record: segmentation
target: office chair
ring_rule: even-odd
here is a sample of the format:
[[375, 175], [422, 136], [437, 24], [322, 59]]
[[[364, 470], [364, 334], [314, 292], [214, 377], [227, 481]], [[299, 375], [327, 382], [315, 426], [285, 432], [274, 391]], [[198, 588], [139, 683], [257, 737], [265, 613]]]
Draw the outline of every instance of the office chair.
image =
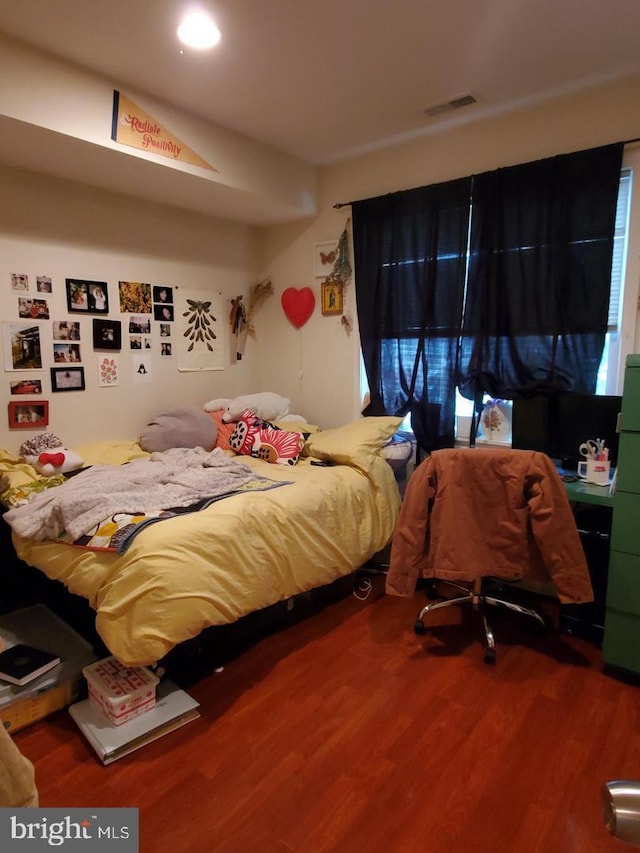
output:
[[497, 594], [496, 587], [525, 579], [544, 584], [545, 594], [550, 587], [562, 603], [578, 603], [594, 600], [588, 568], [565, 488], [550, 458], [540, 452], [482, 447], [436, 450], [416, 468], [408, 483], [392, 543], [390, 564], [385, 590], [391, 595], [412, 596], [419, 577], [427, 579], [427, 594], [434, 598], [436, 586], [444, 582], [462, 594], [430, 602], [420, 609], [413, 628], [418, 636], [427, 632], [425, 620], [431, 612], [450, 606], [470, 604], [481, 616], [484, 633], [484, 661], [496, 663], [495, 640], [486, 614], [492, 606], [503, 607], [533, 619], [541, 627], [548, 623], [540, 612]]
[[[444, 598], [433, 601], [422, 608], [418, 614], [414, 627], [414, 634], [419, 635], [426, 635], [427, 629], [424, 620], [430, 613], [445, 607], [470, 603], [473, 609], [480, 613], [484, 632], [484, 662], [491, 664], [495, 663], [496, 655], [494, 635], [487, 618], [487, 605], [504, 607], [532, 618], [542, 627], [546, 627], [546, 621], [543, 615], [534, 609], [523, 606], [512, 601], [489, 594], [490, 590], [485, 590], [485, 584], [499, 580], [491, 577], [482, 578], [478, 577], [467, 587], [452, 581], [440, 581], [457, 589], [464, 594], [450, 598]], [[434, 592], [434, 587], [427, 587], [427, 593], [430, 597]]]

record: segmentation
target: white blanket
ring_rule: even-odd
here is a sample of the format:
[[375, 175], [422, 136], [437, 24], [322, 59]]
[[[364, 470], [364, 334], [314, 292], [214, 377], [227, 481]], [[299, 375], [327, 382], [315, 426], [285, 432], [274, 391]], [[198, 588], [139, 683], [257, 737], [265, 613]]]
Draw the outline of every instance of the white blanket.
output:
[[176, 448], [160, 453], [154, 453], [147, 459], [139, 459], [122, 466], [97, 465], [82, 472], [60, 486], [42, 492], [27, 504], [10, 510], [3, 516], [19, 536], [39, 541], [56, 538], [65, 531], [75, 540], [115, 513], [134, 513], [188, 506], [208, 497], [213, 497], [230, 492], [243, 485], [256, 475], [251, 467], [230, 457], [218, 448], [210, 452], [198, 447], [192, 449]]

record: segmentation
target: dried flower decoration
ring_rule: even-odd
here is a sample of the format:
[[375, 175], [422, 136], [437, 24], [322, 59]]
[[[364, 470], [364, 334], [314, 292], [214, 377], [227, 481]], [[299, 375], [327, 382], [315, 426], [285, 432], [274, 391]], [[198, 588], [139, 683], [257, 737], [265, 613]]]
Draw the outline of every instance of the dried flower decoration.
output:
[[273, 285], [270, 277], [267, 277], [250, 288], [248, 304], [246, 311], [246, 321], [248, 324], [248, 329], [251, 334], [255, 334], [255, 328], [253, 324], [253, 318], [258, 308], [269, 296], [273, 294]]

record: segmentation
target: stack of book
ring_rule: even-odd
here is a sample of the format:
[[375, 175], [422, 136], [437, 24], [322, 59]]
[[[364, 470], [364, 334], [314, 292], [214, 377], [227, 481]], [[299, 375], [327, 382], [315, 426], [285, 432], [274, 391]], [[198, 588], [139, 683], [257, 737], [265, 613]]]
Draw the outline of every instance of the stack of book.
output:
[[58, 654], [44, 650], [22, 643], [18, 643], [0, 652], [0, 680], [22, 687], [61, 663], [61, 659]]
[[82, 669], [97, 659], [94, 648], [68, 625], [44, 605], [36, 604], [0, 616], [0, 648], [5, 650], [3, 675], [0, 679], [0, 723], [12, 733], [79, 699], [84, 685]]

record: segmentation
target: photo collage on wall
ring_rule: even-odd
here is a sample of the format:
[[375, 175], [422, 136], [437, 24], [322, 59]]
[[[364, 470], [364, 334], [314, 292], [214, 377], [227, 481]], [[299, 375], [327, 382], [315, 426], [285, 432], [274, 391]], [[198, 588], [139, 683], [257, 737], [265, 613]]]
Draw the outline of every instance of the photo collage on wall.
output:
[[[93, 279], [65, 278], [64, 293], [56, 294], [52, 277], [44, 275], [31, 276], [23, 271], [10, 274], [10, 290], [16, 296], [15, 319], [2, 322], [5, 372], [43, 371], [49, 368], [50, 393], [82, 391], [86, 389], [85, 366], [87, 357], [97, 358], [99, 388], [119, 385], [121, 372], [118, 355], [124, 350], [131, 352], [131, 375], [134, 382], [150, 382], [152, 374], [152, 351], [163, 357], [172, 357], [172, 325], [174, 321], [174, 287], [129, 281], [118, 281], [117, 308], [126, 318], [115, 320], [111, 315], [116, 307], [107, 281]], [[39, 427], [48, 425], [48, 401], [41, 398], [45, 392], [43, 377], [29, 377], [9, 381], [10, 396], [19, 398], [9, 404], [9, 428]], [[49, 298], [65, 295], [68, 318], [57, 317]], [[91, 339], [83, 339], [83, 325], [80, 321], [81, 314], [93, 318]], [[23, 399], [32, 396], [38, 400]]]

